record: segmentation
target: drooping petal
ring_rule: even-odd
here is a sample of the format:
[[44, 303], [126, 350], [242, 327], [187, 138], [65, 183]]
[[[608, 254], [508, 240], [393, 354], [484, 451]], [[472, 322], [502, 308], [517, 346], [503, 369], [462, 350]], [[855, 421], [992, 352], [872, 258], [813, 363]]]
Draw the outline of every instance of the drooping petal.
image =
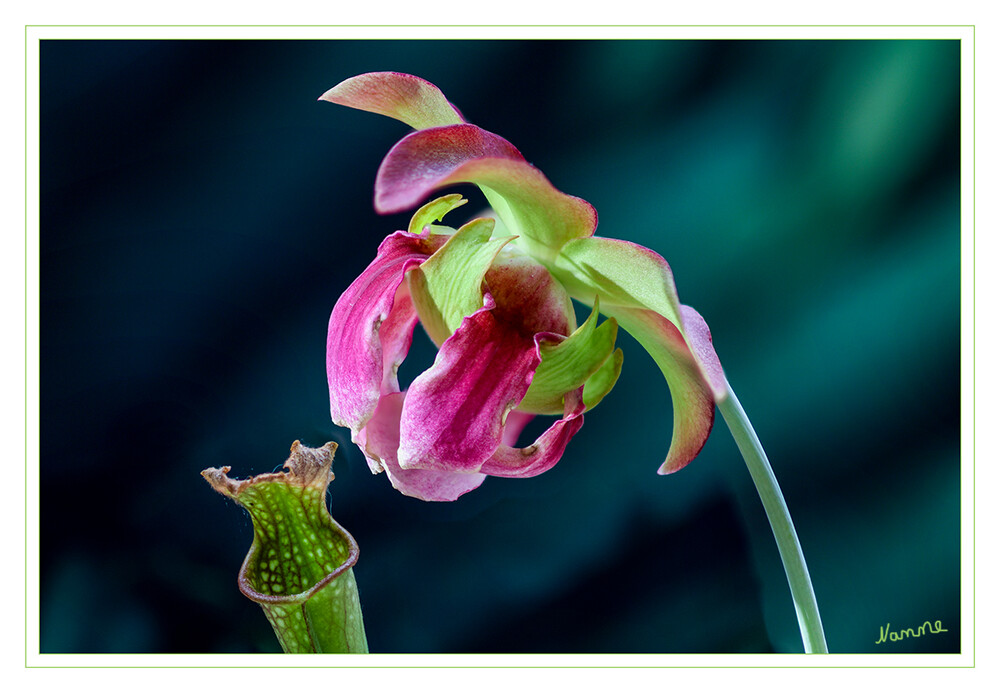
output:
[[654, 358], [670, 388], [674, 412], [673, 433], [669, 452], [659, 471], [664, 474], [676, 471], [691, 461], [702, 448], [710, 432], [714, 419], [715, 404], [727, 395], [726, 381], [706, 323], [697, 312], [679, 302], [671, 270], [664, 259], [653, 251], [629, 242], [605, 238], [594, 237], [572, 241], [564, 247], [556, 263], [555, 272], [575, 297], [584, 302], [592, 302], [595, 295], [599, 296], [601, 311], [619, 322]]
[[[602, 312], [609, 316], [618, 316], [617, 307], [646, 309], [655, 312], [673, 324], [680, 332], [694, 358], [701, 376], [717, 402], [726, 396], [726, 380], [703, 320], [692, 310], [685, 311], [678, 298], [672, 273], [666, 261], [653, 251], [633, 243], [616, 239], [593, 237], [571, 241], [564, 246], [553, 270], [573, 296], [589, 305], [593, 304], [595, 295], [599, 297]], [[689, 323], [687, 316], [693, 314]]]
[[[669, 387], [673, 408], [673, 432], [667, 457], [659, 469], [659, 474], [668, 474], [679, 470], [695, 458], [706, 442], [714, 422], [715, 402], [712, 392], [702, 375], [699, 365], [681, 333], [673, 323], [652, 310], [614, 307], [614, 314], [620, 323], [646, 350], [658, 365]], [[687, 323], [699, 321], [704, 330], [699, 335], [710, 340], [707, 327], [695, 311], [682, 305]]]
[[586, 408], [582, 396], [582, 388], [566, 393], [563, 417], [547, 429], [532, 445], [525, 448], [516, 448], [505, 443], [499, 446], [490, 458], [481, 468], [482, 473], [494, 476], [517, 478], [526, 478], [538, 475], [550, 469], [558, 462], [570, 440], [583, 425], [583, 413]]
[[407, 274], [407, 281], [422, 323], [431, 339], [439, 346], [458, 328], [464, 318], [483, 307], [483, 280], [496, 255], [511, 238], [491, 239], [495, 223], [493, 219], [481, 218], [472, 221], [462, 227], [430, 258]]
[[493, 208], [512, 234], [519, 235], [532, 255], [550, 261], [561, 246], [571, 239], [591, 236], [598, 222], [594, 207], [582, 199], [567, 195], [557, 190], [539, 170], [527, 162], [517, 149], [503, 138], [468, 123], [427, 129], [410, 134], [395, 145], [382, 162], [376, 178], [375, 206], [380, 213], [394, 213], [415, 207], [436, 188], [459, 183], [473, 183], [479, 185]]
[[331, 402], [331, 415], [333, 422], [357, 432], [373, 414], [383, 391], [399, 389], [395, 379], [395, 369], [407, 354], [416, 318], [416, 312], [407, 296], [397, 302], [397, 294], [408, 267], [421, 263], [447, 240], [447, 236], [420, 235], [398, 232], [384, 239], [375, 259], [348, 288], [336, 303], [329, 322], [327, 349], [327, 371]]
[[374, 72], [360, 75], [345, 80], [322, 95], [320, 99], [334, 103], [395, 118], [418, 130], [436, 126], [463, 123], [463, 118], [435, 85], [412, 75], [395, 72]]
[[452, 501], [481, 485], [485, 478], [485, 474], [477, 473], [443, 472], [423, 469], [404, 469], [399, 466], [397, 455], [400, 437], [400, 423], [405, 394], [396, 392], [383, 396], [374, 414], [357, 437], [357, 441], [373, 468], [384, 469], [393, 486], [405, 495], [428, 501]]
[[503, 425], [507, 415], [522, 399], [540, 359], [534, 338], [510, 327], [493, 314], [495, 303], [488, 293], [485, 306], [464, 320], [458, 330], [442, 344], [432, 367], [416, 378], [409, 388], [402, 412], [398, 460], [401, 467], [454, 472], [476, 472], [501, 444]]

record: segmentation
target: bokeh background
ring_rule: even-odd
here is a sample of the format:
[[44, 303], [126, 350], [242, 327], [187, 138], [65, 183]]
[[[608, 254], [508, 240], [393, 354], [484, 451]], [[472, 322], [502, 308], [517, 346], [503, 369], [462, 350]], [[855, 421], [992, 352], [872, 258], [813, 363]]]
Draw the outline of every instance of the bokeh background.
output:
[[[430, 504], [399, 496], [329, 421], [324, 361], [326, 322], [336, 298], [373, 257], [380, 238], [406, 224], [407, 216], [378, 217], [371, 206], [374, 175], [384, 152], [409, 130], [395, 121], [318, 102], [317, 96], [347, 76], [378, 69], [415, 73], [439, 85], [470, 121], [508, 138], [561, 189], [596, 205], [600, 233], [645, 244], [669, 259], [683, 301], [696, 307], [711, 325], [719, 355], [772, 460], [806, 551], [831, 650], [838, 652], [956, 652], [960, 650], [960, 385], [959, 44], [955, 41], [136, 41], [44, 40], [41, 46], [41, 652], [275, 652], [278, 646], [262, 613], [236, 590], [236, 574], [252, 538], [248, 516], [201, 480], [200, 469], [228, 464], [239, 478], [280, 468], [294, 439], [312, 445], [340, 441], [330, 505], [362, 547], [356, 572], [373, 652], [796, 652], [802, 647], [777, 551], [745, 467], [721, 419], [699, 459], [675, 476], [654, 474], [667, 450], [672, 417], [668, 391], [651, 359], [622, 332], [625, 366], [619, 385], [592, 414], [556, 469], [532, 480], [493, 479], [453, 504]], [[877, 646], [881, 626], [913, 626], [940, 619], [947, 633]], [[420, 330], [405, 372], [412, 376], [433, 358]]]

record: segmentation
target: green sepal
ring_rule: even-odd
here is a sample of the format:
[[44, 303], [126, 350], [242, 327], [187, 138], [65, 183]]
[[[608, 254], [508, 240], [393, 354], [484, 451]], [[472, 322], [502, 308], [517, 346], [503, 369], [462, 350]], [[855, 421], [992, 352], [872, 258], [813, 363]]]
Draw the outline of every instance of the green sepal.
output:
[[421, 322], [432, 340], [439, 346], [458, 329], [463, 319], [483, 307], [483, 278], [499, 251], [512, 237], [491, 239], [495, 223], [492, 218], [478, 218], [464, 225], [438, 250], [427, 260], [407, 273], [407, 281], [413, 301]]
[[[586, 321], [565, 340], [555, 343], [542, 342], [540, 346], [541, 360], [525, 396], [517, 408], [522, 411], [543, 414], [563, 414], [563, 395], [589, 383], [592, 377], [600, 374], [593, 384], [589, 385], [592, 401], [596, 404], [614, 384], [620, 372], [621, 357], [616, 368], [613, 357], [618, 326], [616, 319], [609, 319], [598, 325], [599, 303], [596, 299], [595, 304]], [[588, 390], [585, 386], [585, 403]]]
[[358, 557], [358, 545], [352, 536], [331, 517], [326, 505], [326, 492], [332, 478], [331, 465], [337, 445], [331, 442], [318, 449], [306, 448], [296, 441], [285, 464], [286, 472], [260, 475], [246, 480], [232, 480], [227, 475], [231, 467], [205, 469], [201, 474], [216, 491], [232, 499], [251, 514], [255, 537], [239, 574], [238, 583], [242, 593], [262, 607], [285, 653], [367, 653], [368, 649], [357, 587], [352, 568]]
[[671, 270], [662, 257], [644, 247], [621, 240], [597, 237], [572, 240], [564, 245], [552, 270], [567, 288], [572, 296], [589, 304], [592, 297], [598, 295], [607, 308], [614, 306], [650, 309], [660, 314], [681, 330], [680, 305]]
[[425, 228], [430, 227], [431, 233], [444, 233], [449, 234], [454, 233], [454, 228], [437, 225], [433, 222], [441, 221], [447, 213], [463, 205], [468, 201], [459, 194], [449, 194], [430, 201], [421, 207], [414, 213], [408, 226], [408, 232], [416, 234], [422, 233]]
[[616, 383], [620, 375], [623, 364], [623, 351], [619, 347], [586, 382], [584, 386], [583, 400], [587, 411], [593, 408], [609, 393]]

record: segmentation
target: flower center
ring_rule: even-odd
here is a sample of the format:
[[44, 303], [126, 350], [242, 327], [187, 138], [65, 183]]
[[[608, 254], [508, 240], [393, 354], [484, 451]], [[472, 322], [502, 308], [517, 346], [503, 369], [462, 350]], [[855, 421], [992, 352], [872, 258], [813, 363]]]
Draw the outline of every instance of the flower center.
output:
[[497, 319], [530, 337], [540, 332], [552, 332], [562, 335], [569, 335], [575, 328], [575, 314], [570, 297], [560, 283], [553, 278], [546, 268], [527, 256], [516, 251], [508, 252], [505, 247], [485, 275], [485, 285], [497, 305], [493, 312]]

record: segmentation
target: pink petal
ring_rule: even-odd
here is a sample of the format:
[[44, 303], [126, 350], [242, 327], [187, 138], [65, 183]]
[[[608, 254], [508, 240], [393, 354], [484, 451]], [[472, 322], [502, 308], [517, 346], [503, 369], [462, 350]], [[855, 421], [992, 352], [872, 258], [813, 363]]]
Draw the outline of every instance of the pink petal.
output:
[[[406, 282], [404, 281], [398, 286], [392, 307], [388, 315], [379, 327], [379, 339], [382, 349], [382, 362], [383, 368], [380, 395], [400, 391], [397, 372], [399, 366], [405, 358], [412, 342], [413, 330], [419, 318]], [[410, 260], [404, 265], [403, 274], [405, 275], [407, 269], [419, 260]]]
[[329, 322], [327, 349], [327, 371], [331, 402], [331, 417], [335, 424], [351, 428], [355, 434], [373, 414], [381, 393], [398, 390], [394, 372], [407, 353], [416, 319], [416, 313], [403, 285], [403, 295], [397, 297], [407, 268], [420, 263], [445, 242], [445, 237], [398, 232], [385, 239], [379, 248], [377, 257], [348, 288], [336, 303]]
[[681, 318], [683, 323], [684, 333], [689, 348], [702, 376], [708, 384], [714, 398], [716, 402], [721, 401], [728, 391], [728, 384], [719, 358], [714, 348], [709, 328], [703, 317], [692, 307], [685, 305], [681, 305]]
[[373, 469], [384, 469], [393, 486], [405, 495], [428, 501], [452, 501], [481, 485], [486, 475], [479, 473], [443, 472], [420, 469], [403, 469], [399, 466], [397, 457], [400, 435], [400, 419], [404, 404], [404, 392], [383, 395], [374, 414], [357, 437], [357, 441]]
[[359, 75], [345, 80], [322, 95], [320, 99], [334, 103], [395, 118], [417, 129], [464, 122], [461, 115], [447, 100], [442, 92], [433, 84], [413, 75], [395, 72], [376, 72]]
[[540, 359], [534, 338], [497, 319], [493, 312], [495, 305], [491, 296], [486, 293], [486, 306], [465, 319], [456, 332], [443, 343], [432, 367], [416, 378], [408, 391], [401, 419], [401, 439], [398, 458], [401, 467], [446, 471], [478, 472], [482, 464], [491, 457], [501, 443], [504, 420], [523, 398]]
[[470, 124], [459, 124], [428, 129], [410, 134], [395, 145], [382, 162], [376, 178], [375, 208], [381, 213], [393, 213], [415, 207], [436, 188], [457, 183], [473, 183], [482, 186], [490, 203], [511, 232], [549, 249], [548, 256], [570, 239], [591, 236], [597, 224], [597, 214], [587, 201], [559, 192], [538, 169], [528, 163], [516, 148], [503, 138]]
[[451, 182], [473, 182], [448, 180], [461, 166], [481, 160], [495, 161], [497, 166], [505, 162], [513, 162], [523, 167], [532, 168], [513, 144], [501, 137], [469, 123], [450, 126], [433, 128], [412, 133], [398, 142], [384, 158], [377, 173], [375, 187], [375, 205], [378, 212], [385, 213], [400, 212], [415, 206], [436, 188]]
[[559, 461], [569, 441], [581, 428], [584, 420], [582, 415], [586, 408], [582, 400], [582, 387], [578, 390], [566, 394], [563, 418], [556, 422], [530, 446], [525, 448], [515, 448], [505, 443], [499, 447], [481, 469], [483, 473], [494, 476], [520, 478], [532, 477], [549, 470]]

